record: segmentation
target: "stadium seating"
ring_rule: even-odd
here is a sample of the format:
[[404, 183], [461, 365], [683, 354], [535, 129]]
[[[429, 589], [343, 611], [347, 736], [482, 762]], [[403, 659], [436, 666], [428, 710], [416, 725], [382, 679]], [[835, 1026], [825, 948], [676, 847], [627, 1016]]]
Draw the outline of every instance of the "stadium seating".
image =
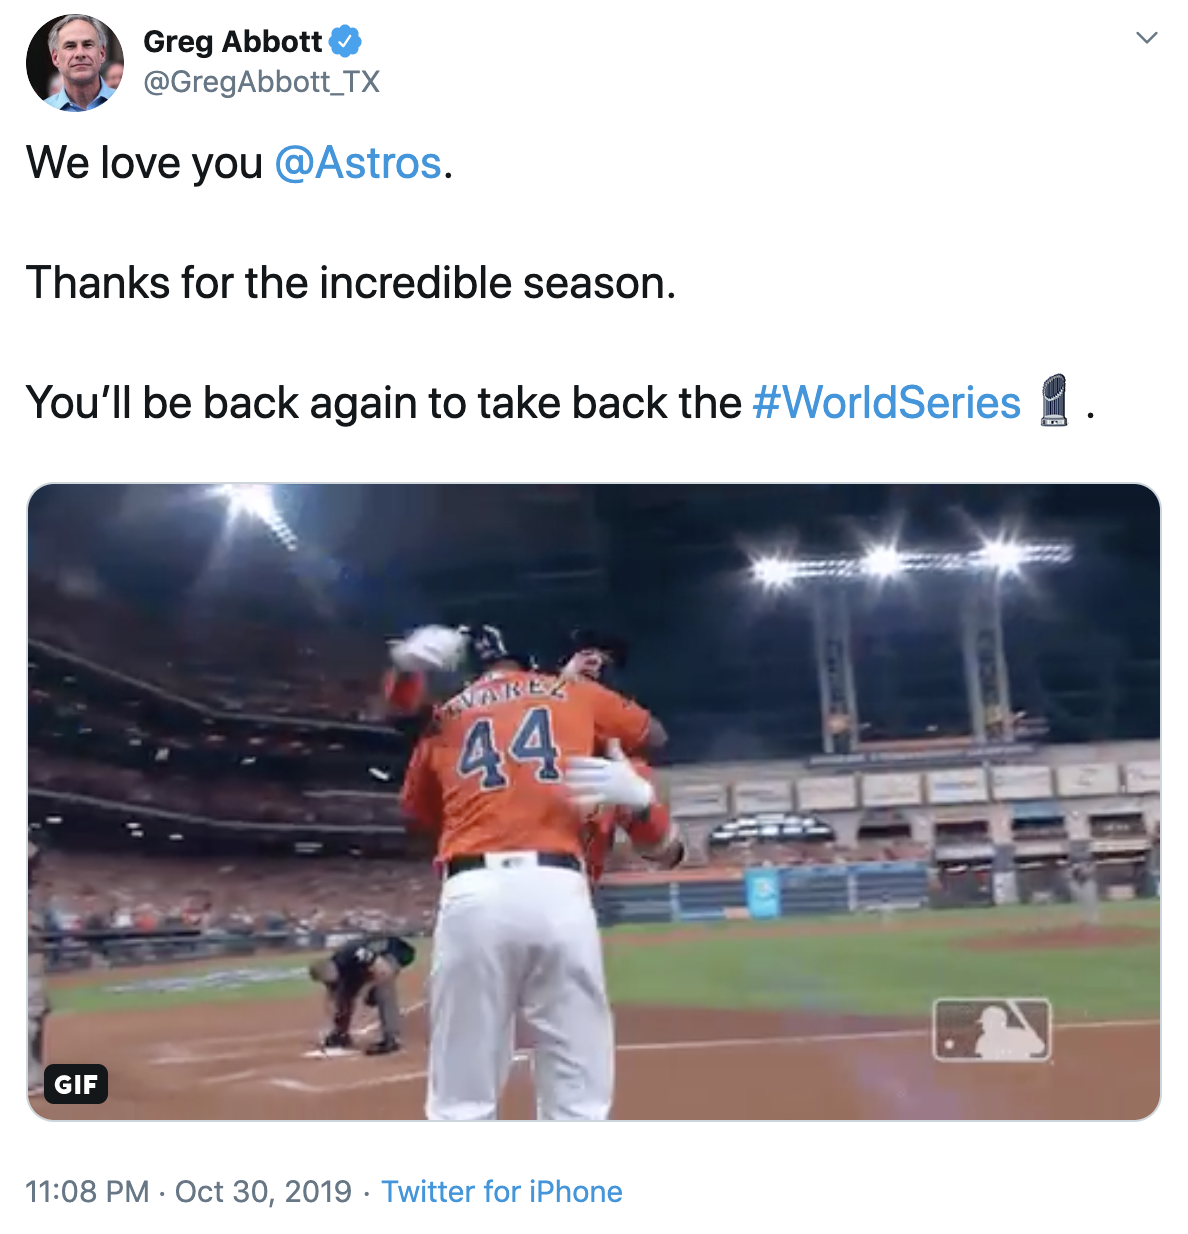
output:
[[68, 933], [118, 928], [163, 930], [183, 925], [211, 928], [234, 926], [262, 929], [268, 926], [311, 930], [425, 928], [432, 921], [438, 884], [427, 867], [407, 863], [342, 859], [178, 859], [50, 852], [45, 853], [41, 885], [52, 927]]
[[109, 599], [63, 595], [59, 589], [30, 581], [30, 637], [148, 683], [228, 712], [359, 722], [375, 719], [378, 680], [382, 665], [382, 639], [322, 626], [315, 631], [290, 635], [273, 625], [207, 619], [162, 627]]
[[[55, 851], [48, 856], [54, 910], [61, 921], [107, 929], [116, 921], [142, 928], [187, 922], [258, 925], [266, 920], [357, 927], [366, 921], [427, 923], [432, 917], [436, 885], [427, 860], [356, 859], [348, 842], [331, 843], [274, 845], [267, 856], [247, 845], [227, 846], [228, 826], [361, 838], [365, 833], [402, 834], [395, 796], [408, 747], [382, 727], [344, 729], [339, 722], [375, 721], [376, 640], [324, 631], [316, 639], [245, 624], [198, 620], [165, 630], [107, 600], [63, 594], [31, 582], [29, 814], [35, 828], [65, 812], [63, 803], [86, 801], [82, 830], [101, 821], [119, 838], [118, 852]], [[920, 845], [860, 842], [856, 850], [841, 849], [829, 828], [811, 819], [762, 817], [726, 819], [695, 863], [713, 869], [921, 857]], [[143, 843], [136, 819], [167, 819], [160, 841], [176, 829], [212, 832], [212, 840], [180, 857], [163, 856], [168, 843]], [[650, 868], [621, 843], [610, 856], [610, 873], [646, 873]]]

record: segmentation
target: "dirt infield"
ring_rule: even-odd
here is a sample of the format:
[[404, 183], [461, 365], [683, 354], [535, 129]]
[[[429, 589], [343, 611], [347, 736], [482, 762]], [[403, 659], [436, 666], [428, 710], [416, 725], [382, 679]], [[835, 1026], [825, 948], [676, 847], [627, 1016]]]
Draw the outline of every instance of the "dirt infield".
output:
[[[626, 1007], [617, 1010], [619, 1056], [615, 1119], [890, 1119], [1141, 1118], [1156, 1108], [1159, 1092], [1159, 1022], [1072, 1023], [1058, 1027], [1051, 1062], [1002, 1066], [935, 1062], [927, 1026], [916, 1022], [789, 1013]], [[127, 1011], [54, 1017], [48, 1035], [49, 1061], [103, 1062], [109, 1067], [111, 1096], [102, 1107], [61, 1107], [34, 1098], [32, 1108], [47, 1119], [422, 1119], [426, 1057], [424, 1007], [408, 1015], [405, 1051], [391, 1057], [308, 1058], [319, 1027], [317, 999], [242, 1004], [214, 1003], [148, 1012]], [[530, 1075], [522, 1063], [515, 1068], [503, 1116], [532, 1118]]]
[[986, 951], [1055, 950], [1126, 946], [1149, 946], [1157, 939], [1157, 932], [1153, 929], [1125, 926], [1107, 927], [1087, 924], [1060, 928], [1040, 928], [1016, 931], [994, 936], [977, 936], [964, 941], [963, 945], [968, 949]]

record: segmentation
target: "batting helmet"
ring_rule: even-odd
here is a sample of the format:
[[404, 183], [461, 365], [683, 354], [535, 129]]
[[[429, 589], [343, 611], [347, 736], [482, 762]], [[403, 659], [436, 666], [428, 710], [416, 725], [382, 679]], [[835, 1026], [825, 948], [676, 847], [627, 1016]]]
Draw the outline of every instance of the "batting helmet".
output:
[[509, 650], [502, 633], [497, 627], [490, 625], [460, 627], [460, 631], [468, 638], [471, 657], [478, 667], [484, 668], [501, 661], [513, 661], [526, 670], [534, 670], [537, 666], [537, 661], [531, 655]]

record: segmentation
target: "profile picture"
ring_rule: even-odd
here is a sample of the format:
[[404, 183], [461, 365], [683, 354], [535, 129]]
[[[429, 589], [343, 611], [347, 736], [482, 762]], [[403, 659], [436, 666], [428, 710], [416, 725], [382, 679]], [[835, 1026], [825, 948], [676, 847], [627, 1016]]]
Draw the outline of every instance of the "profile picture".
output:
[[111, 29], [98, 17], [80, 13], [66, 13], [46, 22], [31, 39], [27, 53], [27, 75], [31, 86], [40, 99], [56, 110], [67, 114], [90, 111], [110, 103], [122, 79], [124, 55], [120, 41]]

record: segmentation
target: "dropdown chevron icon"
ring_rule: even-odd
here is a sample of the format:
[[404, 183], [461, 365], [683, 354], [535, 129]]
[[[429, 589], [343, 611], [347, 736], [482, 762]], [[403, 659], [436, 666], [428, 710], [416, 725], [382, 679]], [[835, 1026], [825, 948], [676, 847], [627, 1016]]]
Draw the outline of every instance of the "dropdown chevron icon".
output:
[[1144, 36], [1139, 32], [1135, 32], [1145, 44], [1149, 44], [1157, 34], [1158, 32], [1153, 33], [1151, 36]]

